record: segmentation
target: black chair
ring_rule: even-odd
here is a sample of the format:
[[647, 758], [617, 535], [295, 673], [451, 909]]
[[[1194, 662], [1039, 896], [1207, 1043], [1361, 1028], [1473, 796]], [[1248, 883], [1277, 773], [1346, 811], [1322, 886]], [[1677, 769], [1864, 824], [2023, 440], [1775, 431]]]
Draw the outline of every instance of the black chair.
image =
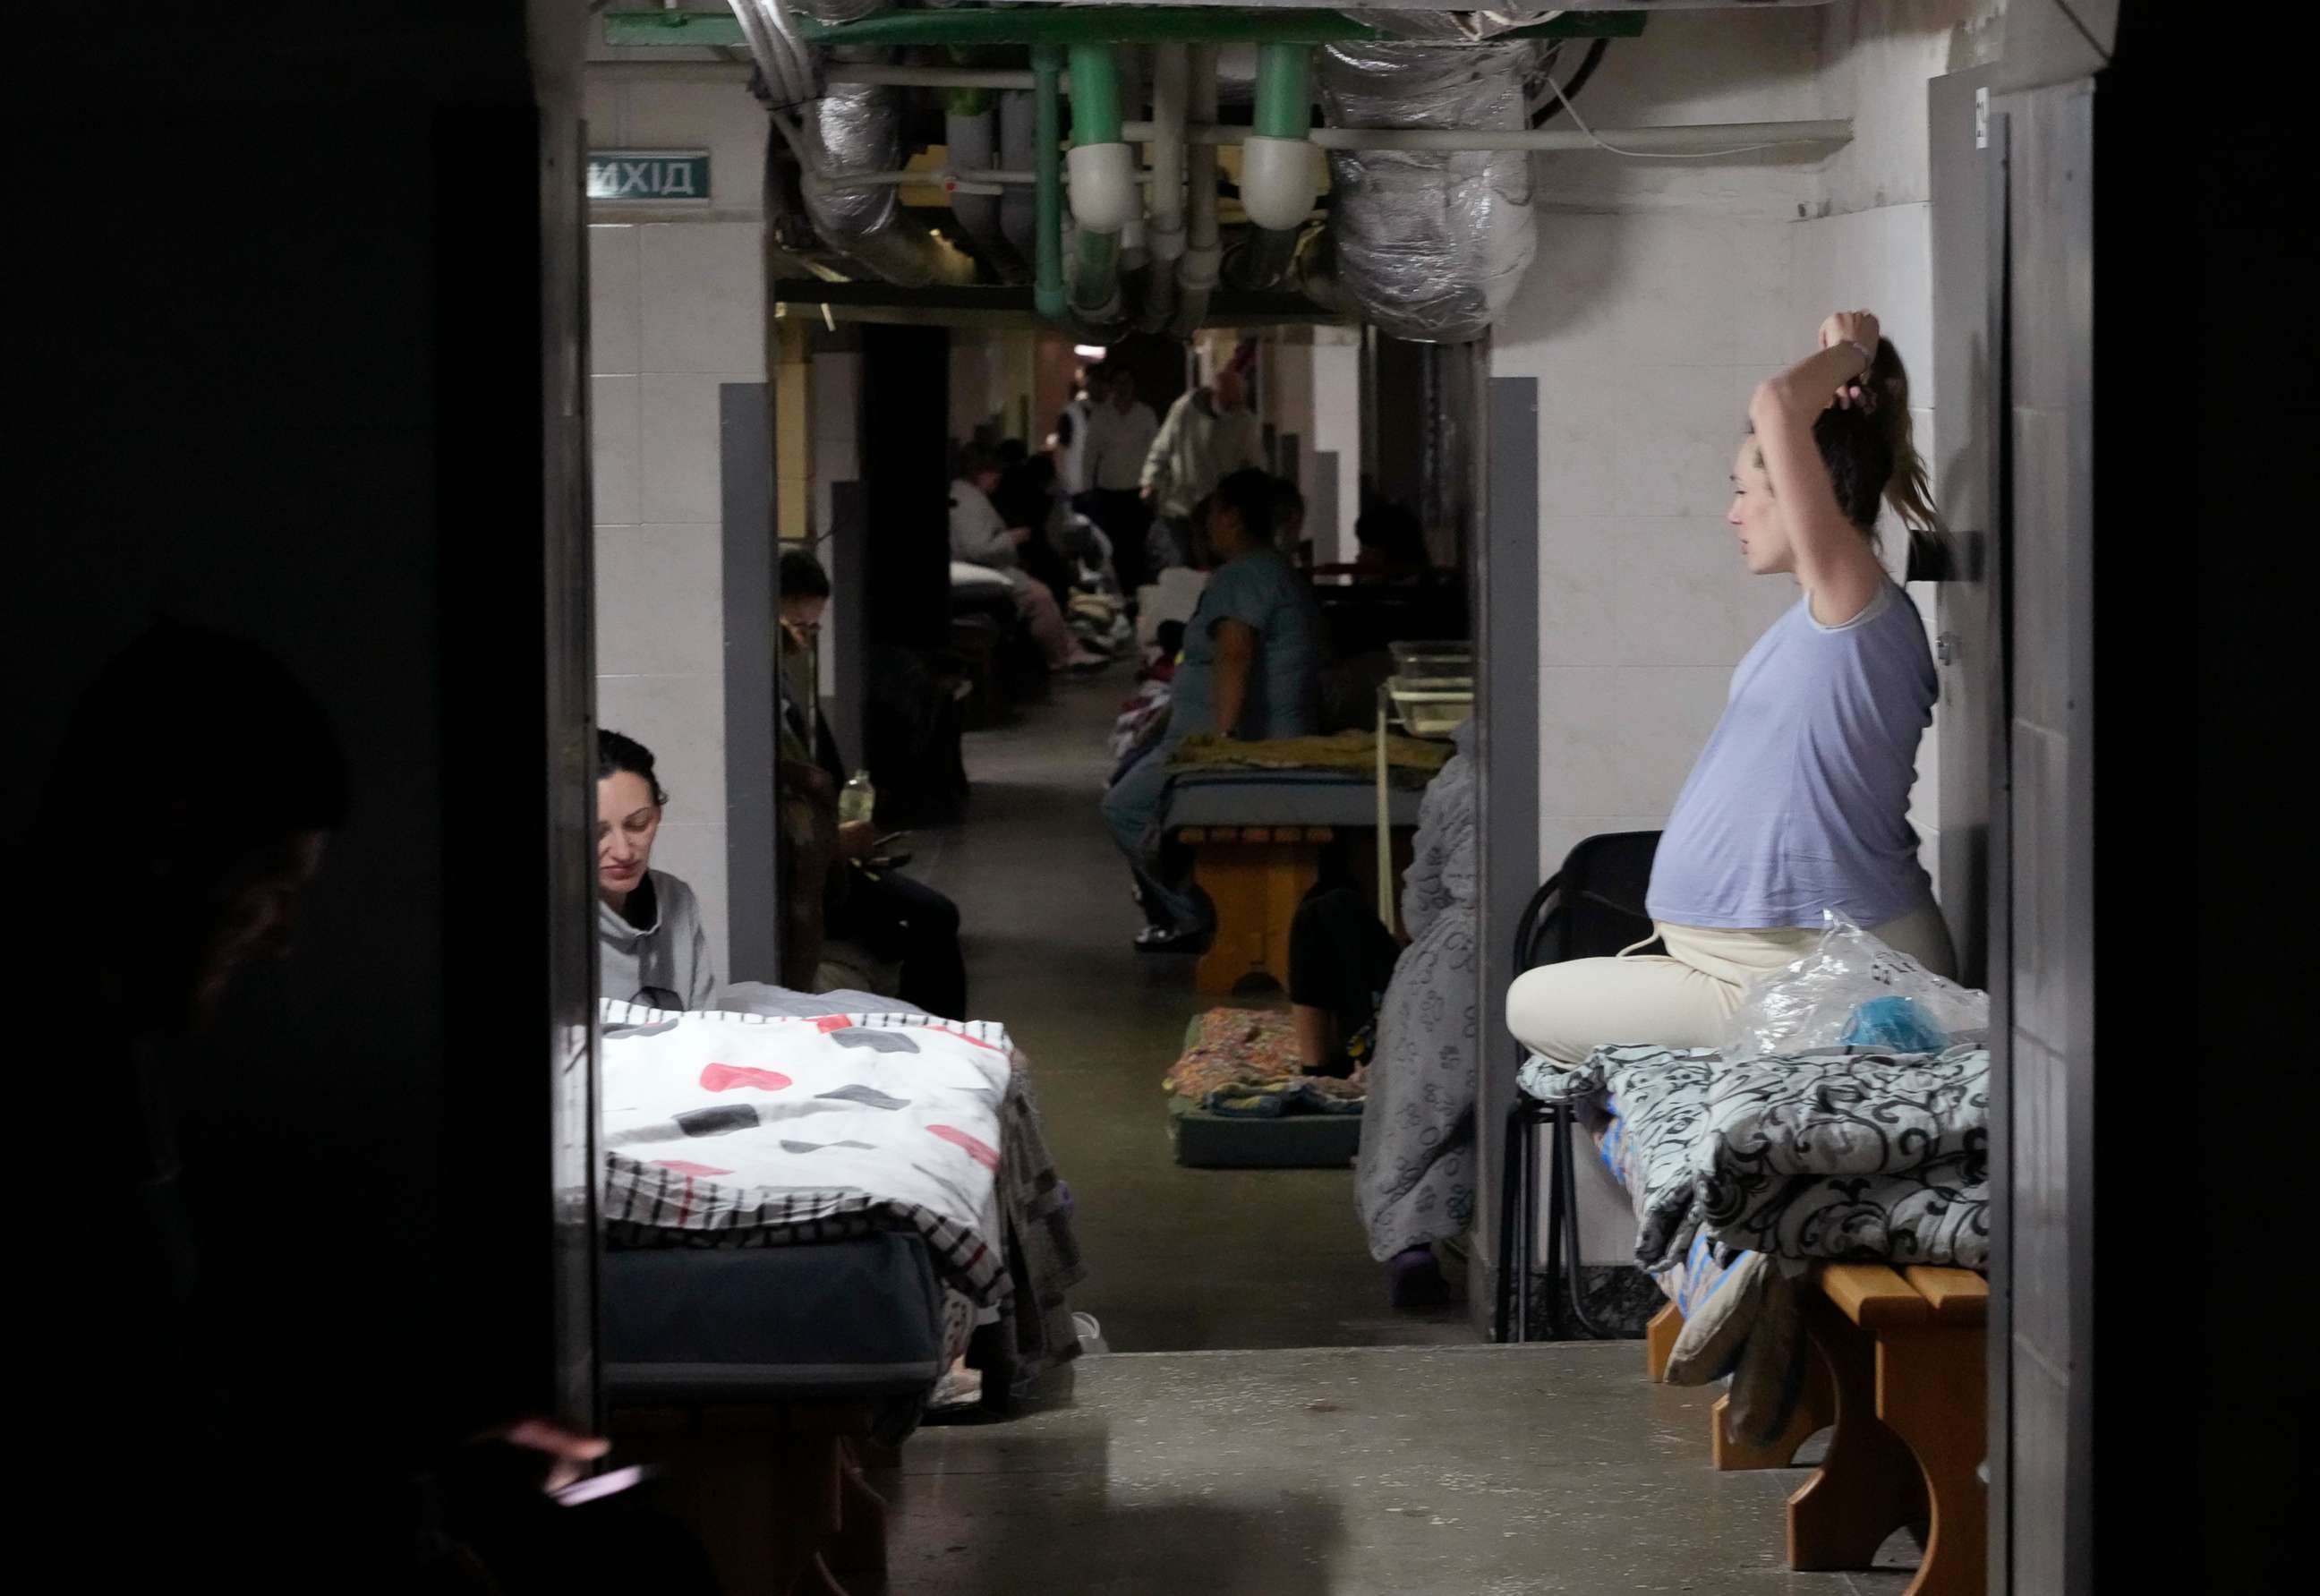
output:
[[[1518, 1089], [1506, 1120], [1494, 1338], [1501, 1343], [1528, 1340], [1531, 1269], [1536, 1241], [1539, 1131], [1547, 1130], [1550, 1147], [1547, 1192], [1546, 1311], [1550, 1338], [1564, 1338], [1566, 1298], [1570, 1316], [1590, 1338], [1601, 1335], [1583, 1310], [1580, 1280], [1572, 1111], [1563, 1104], [1543, 1102]], [[1577, 958], [1609, 957], [1654, 937], [1653, 926], [1644, 909], [1659, 831], [1637, 831], [1591, 836], [1572, 848], [1560, 869], [1536, 892], [1517, 927], [1512, 951], [1513, 975], [1539, 966]], [[1516, 1044], [1518, 1068], [1527, 1052]]]

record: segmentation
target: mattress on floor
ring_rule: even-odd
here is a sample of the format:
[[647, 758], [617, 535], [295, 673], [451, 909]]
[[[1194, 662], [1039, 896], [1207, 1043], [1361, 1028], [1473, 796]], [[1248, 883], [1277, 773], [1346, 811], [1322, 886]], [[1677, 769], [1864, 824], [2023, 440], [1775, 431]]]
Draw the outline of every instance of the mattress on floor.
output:
[[926, 1246], [915, 1233], [884, 1231], [849, 1239], [748, 1248], [679, 1247], [607, 1251], [603, 1261], [600, 1346], [608, 1392], [616, 1401], [684, 1401], [884, 1397], [921, 1393], [932, 1388], [942, 1370], [942, 1292]]
[[1191, 1167], [1338, 1167], [1350, 1164], [1358, 1150], [1363, 1116], [1357, 1113], [1289, 1113], [1270, 1117], [1224, 1115], [1203, 1110], [1179, 1094], [1168, 1098], [1169, 1126], [1178, 1164]]
[[[1351, 1163], [1359, 1147], [1361, 1113], [1288, 1112], [1274, 1116], [1218, 1113], [1201, 1107], [1194, 1100], [1181, 1093], [1169, 1094], [1169, 1130], [1179, 1165], [1190, 1167], [1337, 1167]], [[1187, 1023], [1183, 1044], [1187, 1053], [1200, 1042], [1205, 1016], [1194, 1015]]]
[[[1377, 798], [1374, 777], [1325, 771], [1223, 769], [1178, 774], [1170, 787], [1166, 821], [1167, 828], [1264, 825], [1324, 826], [1350, 829], [1376, 827]], [[1391, 785], [1388, 795], [1391, 823], [1396, 827], [1415, 827], [1423, 793], [1419, 790]]]

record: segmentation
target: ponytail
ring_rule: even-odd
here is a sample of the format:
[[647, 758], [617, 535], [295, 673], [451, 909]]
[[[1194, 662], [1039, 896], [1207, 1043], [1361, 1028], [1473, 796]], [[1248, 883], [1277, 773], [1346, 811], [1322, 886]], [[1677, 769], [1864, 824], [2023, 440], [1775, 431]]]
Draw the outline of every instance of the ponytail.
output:
[[1847, 407], [1825, 410], [1814, 423], [1814, 436], [1842, 509], [1875, 545], [1875, 527], [1880, 499], [1903, 523], [1910, 541], [1905, 580], [1930, 579], [1939, 574], [1947, 536], [1934, 503], [1928, 469], [1915, 446], [1907, 370], [1890, 340], [1880, 338], [1871, 366], [1856, 383], [1862, 397]]

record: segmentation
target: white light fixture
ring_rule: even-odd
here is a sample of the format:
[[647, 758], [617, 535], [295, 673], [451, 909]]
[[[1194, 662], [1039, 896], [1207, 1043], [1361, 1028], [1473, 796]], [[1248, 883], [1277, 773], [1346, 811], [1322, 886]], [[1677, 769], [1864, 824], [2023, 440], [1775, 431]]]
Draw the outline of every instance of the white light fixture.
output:
[[1094, 360], [1101, 360], [1108, 356], [1109, 351], [1105, 347], [1084, 344], [1074, 345], [1074, 354], [1080, 358]]

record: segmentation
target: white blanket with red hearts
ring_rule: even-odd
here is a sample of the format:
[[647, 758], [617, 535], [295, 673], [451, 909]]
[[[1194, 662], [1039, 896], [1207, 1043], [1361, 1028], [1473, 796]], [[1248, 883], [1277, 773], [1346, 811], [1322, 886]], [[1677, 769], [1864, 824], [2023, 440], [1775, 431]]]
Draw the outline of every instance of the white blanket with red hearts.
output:
[[779, 1245], [830, 1238], [877, 1228], [911, 1228], [925, 1238], [944, 1276], [977, 1301], [993, 1303], [1008, 1295], [998, 1190], [1001, 1106], [1013, 1066], [1013, 1047], [999, 1024], [951, 1022], [923, 1015], [856, 1014], [787, 1018], [724, 1012], [668, 1012], [609, 1001], [603, 1004], [601, 1119], [606, 1168], [604, 1215], [616, 1245]]

